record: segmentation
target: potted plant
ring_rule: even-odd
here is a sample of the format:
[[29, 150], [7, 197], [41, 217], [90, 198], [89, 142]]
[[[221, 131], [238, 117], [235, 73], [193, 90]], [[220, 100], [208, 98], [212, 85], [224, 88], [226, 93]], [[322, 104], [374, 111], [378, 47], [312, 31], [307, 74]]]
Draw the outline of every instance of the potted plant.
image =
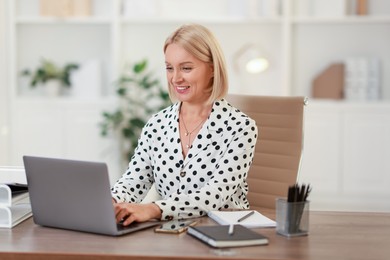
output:
[[47, 91], [51, 95], [58, 95], [62, 87], [70, 87], [71, 85], [70, 76], [72, 71], [78, 69], [79, 65], [75, 63], [71, 63], [64, 65], [66, 66], [61, 67], [57, 65], [53, 62], [46, 59], [42, 59], [40, 65], [33, 71], [26, 69], [22, 71], [22, 76], [30, 76], [30, 86], [34, 88], [38, 85], [44, 85]]
[[143, 127], [151, 115], [168, 106], [171, 104], [168, 92], [163, 89], [158, 79], [151, 72], [147, 71], [147, 60], [143, 60], [131, 66], [127, 66], [123, 74], [115, 84], [117, 85], [117, 94], [119, 98], [119, 107], [115, 110], [111, 112], [102, 112], [103, 120], [100, 124], [102, 136], [108, 136], [110, 133], [115, 135], [120, 140], [122, 156], [126, 162], [132, 157]]

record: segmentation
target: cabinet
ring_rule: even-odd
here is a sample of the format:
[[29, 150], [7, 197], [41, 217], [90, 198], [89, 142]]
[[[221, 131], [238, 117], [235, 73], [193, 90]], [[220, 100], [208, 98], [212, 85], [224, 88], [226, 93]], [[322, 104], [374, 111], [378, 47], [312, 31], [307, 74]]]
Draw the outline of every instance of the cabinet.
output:
[[369, 104], [333, 102], [313, 102], [306, 107], [305, 126], [305, 136], [302, 168], [299, 177], [300, 181], [312, 184], [314, 188], [311, 197], [311, 208], [320, 210], [383, 211], [390, 211], [390, 192], [389, 188], [390, 182], [389, 172], [390, 168], [390, 134], [390, 105], [385, 103]]
[[[221, 43], [227, 61], [231, 93], [259, 95], [309, 95], [313, 78], [331, 63], [340, 61], [351, 56], [372, 56], [381, 58], [382, 70], [381, 77], [382, 95], [384, 102], [390, 101], [390, 53], [387, 48], [390, 44], [390, 2], [386, 0], [369, 0], [369, 16], [310, 15], [299, 11], [303, 3], [311, 3], [325, 0], [200, 0], [196, 1], [182, 0], [159, 1], [155, 0], [143, 0], [138, 2], [154, 7], [126, 16], [121, 13], [130, 0], [92, 0], [92, 15], [87, 17], [53, 18], [39, 16], [39, 0], [5, 0], [7, 10], [7, 34], [9, 54], [7, 60], [9, 95], [9, 134], [8, 138], [9, 164], [20, 165], [23, 152], [48, 154], [97, 160], [106, 160], [113, 165], [119, 163], [112, 158], [106, 159], [99, 151], [104, 149], [107, 140], [90, 134], [99, 124], [101, 110], [115, 107], [113, 80], [118, 78], [125, 64], [148, 58], [151, 69], [165, 82], [164, 59], [162, 51], [163, 42], [170, 32], [184, 22], [199, 22], [212, 29]], [[358, 160], [365, 155], [365, 151], [356, 152], [361, 143], [347, 135], [340, 134], [341, 129], [353, 132], [354, 128], [342, 128], [341, 123], [346, 119], [336, 111], [333, 103], [324, 103], [319, 114], [307, 118], [306, 123], [311, 130], [306, 132], [307, 146], [323, 147], [312, 152], [306, 152], [303, 167], [307, 167], [306, 172], [313, 170], [312, 166], [305, 166], [305, 163], [321, 163], [322, 167], [317, 170], [318, 192], [337, 194], [343, 189], [357, 190], [366, 179], [361, 179], [359, 183], [342, 186], [350, 176], [341, 174], [344, 170], [349, 172], [362, 171], [378, 160], [373, 158], [363, 167], [354, 168], [353, 164], [342, 165], [341, 161], [345, 158], [351, 161]], [[71, 95], [49, 99], [30, 89], [26, 81], [18, 76], [22, 69], [35, 67], [41, 57], [51, 58], [61, 63], [74, 61], [82, 62], [97, 58], [102, 65], [101, 86], [92, 88], [97, 94], [90, 97]], [[267, 55], [271, 64], [269, 70], [260, 75], [248, 75], [235, 70], [235, 55], [240, 48], [249, 43], [258, 44]], [[275, 8], [261, 15], [252, 7], [264, 2]], [[361, 118], [347, 118], [348, 125], [358, 124]], [[370, 128], [365, 130], [374, 135], [385, 133]], [[327, 146], [323, 142], [318, 136], [326, 136]], [[49, 141], [51, 147], [38, 145]], [[355, 132], [356, 139], [365, 132]], [[114, 169], [115, 175], [119, 176], [122, 172]], [[383, 144], [370, 143], [372, 148]], [[345, 102], [345, 109], [352, 105]], [[339, 149], [343, 142], [345, 150]], [[381, 115], [388, 116], [388, 110]]]
[[40, 100], [21, 98], [16, 101], [13, 108], [11, 142], [9, 153], [14, 165], [22, 165], [22, 155], [29, 155], [97, 161], [103, 161], [107, 163], [111, 174], [110, 179], [112, 181], [116, 180], [123, 172], [121, 161], [121, 156], [119, 150], [119, 143], [113, 138], [102, 138], [98, 126], [99, 121], [101, 121], [101, 110], [107, 110], [113, 107], [115, 103], [111, 98], [103, 101], [76, 101], [60, 100], [56, 99], [43, 102]]

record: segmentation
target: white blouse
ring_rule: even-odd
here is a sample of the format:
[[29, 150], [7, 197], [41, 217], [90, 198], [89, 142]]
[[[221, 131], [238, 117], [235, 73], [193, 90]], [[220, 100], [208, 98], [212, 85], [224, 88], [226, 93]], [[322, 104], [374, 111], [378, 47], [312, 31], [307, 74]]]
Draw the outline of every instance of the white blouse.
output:
[[179, 130], [179, 119], [180, 101], [154, 115], [144, 127], [133, 156], [126, 172], [115, 184], [112, 188], [112, 196], [119, 202], [127, 202], [140, 203], [154, 183], [162, 199], [154, 202], [160, 207], [162, 214], [162, 219], [180, 219], [197, 217], [206, 215], [208, 211], [226, 208], [235, 208], [248, 209], [249, 205], [247, 198], [248, 186], [246, 179], [254, 154], [258, 131], [255, 121], [231, 105], [225, 100], [214, 101], [211, 113], [203, 125], [189, 150], [185, 159], [183, 158]]

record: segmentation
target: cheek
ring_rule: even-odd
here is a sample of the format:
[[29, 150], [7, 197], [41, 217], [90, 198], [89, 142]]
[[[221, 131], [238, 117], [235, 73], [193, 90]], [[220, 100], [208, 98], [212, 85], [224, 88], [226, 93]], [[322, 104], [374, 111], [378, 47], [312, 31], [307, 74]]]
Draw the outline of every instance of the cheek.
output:
[[172, 81], [172, 74], [168, 72], [166, 72], [166, 78], [169, 83], [173, 82]]
[[209, 81], [208, 82], [208, 86], [211, 86], [209, 87], [213, 86], [214, 77], [210, 77]]
[[206, 87], [210, 87], [212, 85], [213, 81], [213, 76], [210, 74], [208, 74], [208, 75], [204, 77], [203, 82]]
[[213, 70], [210, 70], [208, 76], [209, 74], [209, 81], [213, 81], [214, 75]]

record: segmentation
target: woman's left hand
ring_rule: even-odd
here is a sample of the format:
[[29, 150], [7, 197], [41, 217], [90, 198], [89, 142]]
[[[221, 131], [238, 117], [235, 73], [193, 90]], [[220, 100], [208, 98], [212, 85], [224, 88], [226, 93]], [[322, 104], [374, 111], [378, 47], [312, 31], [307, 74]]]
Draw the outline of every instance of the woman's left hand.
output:
[[114, 206], [115, 214], [116, 218], [116, 222], [119, 223], [123, 220], [122, 224], [125, 226], [130, 225], [133, 221], [140, 222], [144, 222], [153, 219], [157, 219], [161, 218], [161, 211], [159, 207], [154, 203], [142, 204], [130, 203], [123, 202], [119, 203], [115, 203]]

